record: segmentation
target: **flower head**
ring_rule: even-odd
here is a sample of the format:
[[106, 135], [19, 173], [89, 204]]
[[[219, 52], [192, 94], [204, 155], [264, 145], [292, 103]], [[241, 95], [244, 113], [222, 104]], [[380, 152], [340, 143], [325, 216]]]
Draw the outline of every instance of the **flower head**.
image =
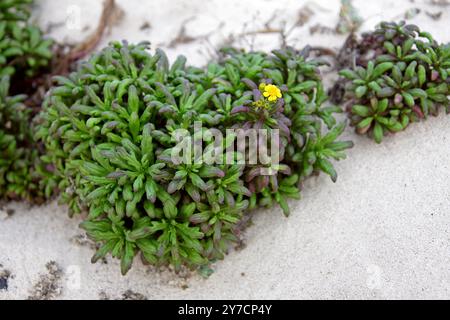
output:
[[272, 84], [268, 84], [263, 87], [264, 90], [263, 95], [265, 97], [270, 101], [276, 101], [277, 99], [282, 97], [281, 90], [276, 86]]

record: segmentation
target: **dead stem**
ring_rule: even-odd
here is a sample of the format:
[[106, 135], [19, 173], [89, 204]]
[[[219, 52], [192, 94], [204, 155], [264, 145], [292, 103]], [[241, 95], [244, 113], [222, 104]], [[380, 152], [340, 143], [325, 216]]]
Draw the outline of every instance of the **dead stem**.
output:
[[33, 110], [33, 114], [39, 112], [43, 98], [47, 90], [51, 87], [52, 81], [52, 77], [56, 75], [67, 75], [71, 70], [74, 63], [84, 57], [95, 49], [104, 34], [106, 29], [109, 28], [120, 19], [123, 13], [113, 0], [104, 0], [103, 7], [99, 23], [94, 33], [85, 40], [73, 47], [63, 44], [56, 44], [54, 50], [54, 56], [48, 71], [40, 74], [20, 84], [19, 88], [26, 88], [31, 94], [27, 92], [29, 96], [25, 103], [29, 107]]
[[93, 51], [100, 41], [106, 29], [111, 27], [122, 15], [123, 13], [117, 5], [116, 6], [115, 0], [105, 0], [103, 4], [103, 8], [99, 23], [94, 33], [85, 40], [77, 45], [72, 49], [69, 52], [64, 58], [62, 58], [59, 64], [56, 68], [53, 73], [56, 74], [66, 74], [69, 72], [70, 66], [73, 62], [80, 59], [84, 57], [88, 54]]

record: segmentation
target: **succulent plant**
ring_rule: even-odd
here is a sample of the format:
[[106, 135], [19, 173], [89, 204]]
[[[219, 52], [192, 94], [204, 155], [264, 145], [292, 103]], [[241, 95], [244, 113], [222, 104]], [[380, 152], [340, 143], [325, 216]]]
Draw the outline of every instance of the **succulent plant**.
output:
[[[157, 265], [172, 265], [177, 271], [183, 265], [195, 268], [224, 257], [231, 244], [238, 241], [239, 224], [250, 209], [279, 202], [285, 214], [289, 213], [287, 198], [299, 198], [299, 184], [314, 172], [323, 171], [335, 178], [336, 174], [328, 158], [340, 159], [344, 157], [343, 150], [351, 146], [351, 142], [335, 142], [345, 126], [337, 125], [332, 113], [339, 110], [335, 107], [320, 107], [326, 98], [317, 69], [319, 62], [308, 59], [306, 51], [298, 52], [291, 48], [269, 55], [259, 52], [246, 53], [231, 49], [225, 50], [220, 60], [211, 62], [203, 69], [186, 65], [186, 59], [181, 56], [170, 66], [164, 51], [149, 52], [147, 43], [133, 44], [114, 42], [93, 56], [67, 77], [55, 77], [56, 85], [50, 90], [42, 112], [36, 120], [38, 138], [47, 148], [42, 158], [41, 187], [48, 197], [57, 190], [61, 191], [61, 199], [69, 204], [72, 213], [88, 210], [87, 218], [81, 225], [90, 237], [103, 244], [93, 258], [94, 262], [110, 253], [120, 260], [123, 275], [129, 270], [136, 255], [140, 254], [145, 262]], [[241, 149], [235, 150], [237, 134], [228, 135], [219, 145], [223, 150], [234, 147], [230, 154], [218, 154], [221, 161], [230, 156], [237, 162], [218, 161], [210, 163], [195, 153], [196, 137], [202, 137], [204, 145], [202, 156], [214, 154], [217, 147], [214, 140], [205, 137], [214, 131], [222, 134], [233, 128], [262, 128], [281, 131], [280, 139], [274, 141], [282, 163], [247, 163]], [[181, 131], [194, 141], [194, 151], [183, 155], [183, 162], [172, 156], [180, 151], [176, 133]], [[332, 130], [327, 133], [322, 129], [322, 121]], [[263, 169], [271, 169], [272, 175], [262, 175]]]
[[411, 123], [425, 118], [429, 115], [437, 115], [441, 106], [450, 112], [450, 101], [448, 97], [450, 90], [450, 46], [437, 43], [429, 33], [421, 31], [417, 26], [403, 23], [394, 23], [382, 22], [374, 32], [364, 34], [362, 39], [355, 52], [356, 64], [350, 69], [341, 70], [340, 75], [348, 79], [347, 94], [349, 98], [349, 111], [353, 125], [355, 125], [358, 133], [371, 135], [377, 143], [381, 142], [385, 134], [397, 132], [403, 130]]
[[36, 202], [43, 201], [38, 186], [39, 175], [35, 166], [39, 163], [38, 150], [34, 140], [30, 125], [34, 110], [26, 105], [27, 94], [30, 90], [24, 83], [39, 72], [41, 67], [47, 66], [51, 57], [51, 40], [44, 40], [39, 29], [29, 23], [29, 7], [32, 1], [26, 0], [5, 0], [0, 3], [0, 199], [25, 199]]
[[30, 112], [23, 103], [25, 96], [21, 95], [9, 96], [10, 77], [4, 75], [0, 80], [0, 199], [24, 199], [38, 201], [39, 192], [37, 182], [37, 174], [34, 172], [33, 165], [38, 159], [37, 150], [33, 150], [31, 146], [33, 139], [29, 126], [31, 119]]
[[27, 21], [29, 17], [30, 13], [30, 6], [34, 0], [3, 0], [0, 6], [0, 16], [1, 20], [10, 21]]
[[0, 5], [0, 76], [9, 75], [11, 76], [17, 74], [22, 77], [29, 77], [35, 75], [39, 68], [47, 66], [52, 56], [51, 45], [52, 47], [52, 40], [43, 38], [42, 33], [39, 28], [34, 26], [29, 23], [31, 0], [4, 0]]
[[[352, 142], [348, 141], [339, 142], [335, 141], [345, 128], [343, 124], [337, 125], [333, 114], [341, 112], [340, 108], [335, 106], [322, 106], [327, 99], [318, 69], [324, 62], [318, 59], [311, 59], [309, 46], [299, 51], [291, 47], [276, 51], [269, 55], [259, 52], [244, 53], [234, 49], [224, 49], [221, 61], [217, 64], [213, 62], [208, 65], [207, 70], [216, 70], [215, 80], [219, 84], [217, 90], [222, 94], [230, 93], [233, 108], [229, 112], [236, 117], [232, 118], [232, 126], [240, 128], [261, 128], [270, 130], [278, 129], [280, 133], [278, 144], [280, 162], [273, 166], [267, 164], [247, 165], [244, 170], [246, 185], [253, 194], [249, 206], [254, 208], [257, 204], [268, 206], [273, 203], [279, 203], [285, 214], [289, 215], [287, 198], [299, 198], [300, 187], [303, 181], [314, 173], [322, 171], [330, 175], [335, 182], [337, 177], [329, 158], [340, 159], [345, 158], [344, 150], [353, 146]], [[269, 169], [278, 173], [271, 175], [260, 175], [261, 169]], [[324, 124], [330, 131], [322, 139]], [[217, 70], [222, 70], [221, 74]]]

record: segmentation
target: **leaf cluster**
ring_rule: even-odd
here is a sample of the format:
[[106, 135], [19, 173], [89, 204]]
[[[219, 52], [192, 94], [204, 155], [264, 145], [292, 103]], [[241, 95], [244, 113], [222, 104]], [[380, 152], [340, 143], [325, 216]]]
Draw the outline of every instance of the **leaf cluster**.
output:
[[29, 23], [31, 0], [5, 0], [0, 3], [0, 199], [25, 199], [39, 202], [41, 197], [37, 181], [39, 176], [36, 172], [35, 166], [38, 162], [38, 152], [33, 137], [30, 124], [33, 115], [30, 109], [26, 106], [25, 101], [27, 97], [24, 93], [27, 89], [22, 85], [37, 73], [40, 69], [48, 64], [51, 57], [51, 40], [43, 39], [41, 32], [38, 28]]
[[356, 64], [353, 68], [342, 70], [339, 74], [348, 80], [347, 93], [351, 105], [349, 109], [352, 124], [356, 126], [357, 132], [363, 134], [368, 133], [379, 144], [382, 140], [384, 135], [404, 130], [409, 124], [426, 118], [430, 115], [437, 115], [441, 107], [450, 113], [450, 101], [448, 97], [450, 90], [450, 46], [437, 43], [429, 33], [421, 31], [417, 26], [403, 23], [382, 22], [374, 32], [365, 34], [356, 53]]
[[[157, 265], [171, 265], [177, 270], [183, 265], [195, 268], [224, 257], [231, 244], [238, 240], [239, 224], [253, 207], [280, 204], [285, 214], [289, 213], [287, 198], [299, 198], [299, 188], [302, 182], [313, 173], [324, 171], [335, 181], [337, 176], [330, 160], [345, 158], [344, 150], [352, 143], [336, 141], [345, 125], [337, 124], [333, 114], [340, 111], [337, 107], [322, 105], [327, 100], [318, 69], [322, 62], [308, 58], [308, 49], [298, 51], [291, 48], [275, 51], [270, 54], [224, 49], [220, 58], [200, 69], [186, 64], [186, 57], [180, 56], [171, 65], [162, 50], [150, 53], [147, 43], [133, 44], [114, 42], [93, 56], [67, 77], [56, 77], [37, 122], [37, 136], [47, 149], [42, 159], [46, 169], [42, 171], [41, 188], [48, 197], [60, 189], [62, 200], [69, 204], [72, 213], [87, 211], [89, 215], [81, 225], [90, 237], [102, 244], [93, 258], [94, 262], [110, 253], [120, 259], [123, 275], [129, 270], [136, 255], [140, 255], [145, 262]], [[177, 144], [172, 133], [181, 128], [194, 137], [215, 130], [224, 134], [223, 148], [235, 146], [235, 137], [224, 135], [229, 128], [264, 128], [281, 132], [277, 147], [280, 163], [247, 163], [239, 150], [232, 157], [244, 159], [242, 163], [235, 163], [198, 161], [197, 155], [189, 153], [181, 163], [171, 157]], [[283, 98], [273, 103], [265, 101], [258, 86], [263, 83], [281, 87]], [[204, 139], [204, 152], [212, 154], [215, 149], [213, 140]], [[203, 129], [197, 133], [194, 125], [200, 120]], [[262, 169], [271, 169], [272, 175], [262, 175]], [[266, 102], [266, 109], [256, 106]]]
[[30, 6], [33, 0], [5, 0], [0, 3], [0, 77], [5, 75], [21, 77], [30, 77], [34, 75], [42, 68], [47, 66], [52, 56], [52, 40], [44, 38], [40, 29], [29, 22], [30, 16]]

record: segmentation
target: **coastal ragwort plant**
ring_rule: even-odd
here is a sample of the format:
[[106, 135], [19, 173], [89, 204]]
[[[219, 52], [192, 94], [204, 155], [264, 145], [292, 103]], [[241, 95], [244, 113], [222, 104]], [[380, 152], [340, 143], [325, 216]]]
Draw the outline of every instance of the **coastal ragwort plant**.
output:
[[[289, 214], [287, 198], [299, 198], [301, 183], [312, 174], [324, 171], [335, 181], [337, 176], [330, 159], [344, 159], [344, 150], [352, 146], [350, 141], [336, 141], [345, 126], [336, 122], [333, 114], [341, 109], [323, 105], [327, 99], [319, 73], [320, 61], [309, 58], [309, 49], [298, 51], [290, 47], [270, 54], [224, 49], [218, 61], [211, 61], [204, 69], [186, 65], [186, 57], [180, 56], [170, 65], [164, 52], [158, 49], [151, 55], [148, 43], [133, 44], [113, 42], [100, 52], [93, 55], [67, 77], [55, 77], [56, 84], [50, 91], [44, 103], [43, 111], [36, 120], [36, 135], [45, 146], [47, 152], [41, 158], [47, 170], [40, 184], [48, 196], [59, 190], [63, 201], [68, 204], [72, 213], [89, 212], [81, 225], [89, 237], [102, 244], [92, 259], [93, 263], [109, 253], [120, 260], [123, 275], [130, 269], [135, 256], [139, 254], [146, 263], [157, 265], [172, 265], [177, 271], [182, 265], [195, 268], [223, 258], [230, 246], [238, 241], [240, 223], [252, 208], [280, 203], [285, 215]], [[213, 155], [217, 146], [214, 139], [206, 138], [214, 131], [225, 134], [227, 129], [248, 129], [265, 129], [270, 133], [279, 130], [279, 138], [271, 141], [275, 148], [257, 139], [258, 147], [274, 150], [280, 162], [260, 161], [249, 163], [249, 145], [235, 149], [237, 134], [228, 135], [218, 145], [226, 150], [232, 147], [231, 158], [236, 161], [209, 162], [200, 159], [195, 152], [184, 153], [182, 162], [172, 156], [178, 149], [177, 132], [184, 131], [193, 141], [200, 135], [204, 144], [203, 154]]]
[[31, 0], [5, 0], [0, 3], [0, 76], [9, 75], [13, 75], [30, 77], [36, 74], [39, 68], [46, 67], [52, 56], [51, 46], [52, 40], [44, 38], [40, 29], [30, 23], [30, 7], [33, 1]]
[[[207, 67], [206, 79], [199, 82], [206, 84], [214, 77], [219, 91], [229, 95], [235, 102], [230, 112], [234, 117], [231, 123], [225, 125], [239, 128], [276, 129], [280, 131], [280, 140], [278, 144], [280, 163], [276, 163], [274, 167], [269, 164], [246, 165], [244, 172], [245, 183], [252, 193], [250, 200], [250, 209], [258, 205], [269, 206], [273, 203], [280, 204], [285, 214], [289, 214], [287, 198], [300, 198], [299, 188], [304, 180], [315, 172], [324, 171], [336, 182], [337, 175], [329, 160], [330, 158], [338, 160], [346, 157], [342, 151], [352, 146], [351, 142], [335, 142], [344, 128], [344, 124], [337, 125], [333, 114], [341, 111], [338, 107], [321, 105], [327, 100], [318, 68], [325, 63], [317, 59], [309, 59], [310, 51], [309, 47], [299, 51], [290, 47], [280, 50], [275, 50], [270, 56], [260, 52], [243, 52], [230, 48], [224, 50], [220, 63], [212, 62]], [[273, 175], [260, 175], [269, 169], [279, 172]], [[331, 131], [323, 136], [323, 124]]]
[[51, 57], [51, 40], [44, 39], [39, 29], [29, 23], [31, 0], [5, 0], [0, 3], [0, 199], [19, 199], [36, 200], [40, 195], [37, 181], [38, 175], [34, 167], [38, 160], [36, 148], [33, 142], [33, 136], [30, 125], [34, 110], [26, 105], [27, 94], [30, 89], [25, 85], [26, 81], [36, 75], [43, 67], [47, 66]]
[[356, 126], [356, 131], [361, 134], [370, 134], [378, 144], [382, 141], [384, 135], [388, 133], [394, 133], [405, 129], [410, 123], [424, 119], [429, 115], [438, 115], [439, 109], [443, 108], [450, 113], [450, 101], [448, 96], [450, 92], [450, 45], [439, 44], [428, 32], [421, 31], [417, 26], [405, 23], [383, 22], [372, 32], [363, 34], [362, 38], [355, 50], [355, 62], [353, 68], [340, 71], [340, 75], [348, 80], [346, 93], [349, 100], [349, 112], [352, 124]]

